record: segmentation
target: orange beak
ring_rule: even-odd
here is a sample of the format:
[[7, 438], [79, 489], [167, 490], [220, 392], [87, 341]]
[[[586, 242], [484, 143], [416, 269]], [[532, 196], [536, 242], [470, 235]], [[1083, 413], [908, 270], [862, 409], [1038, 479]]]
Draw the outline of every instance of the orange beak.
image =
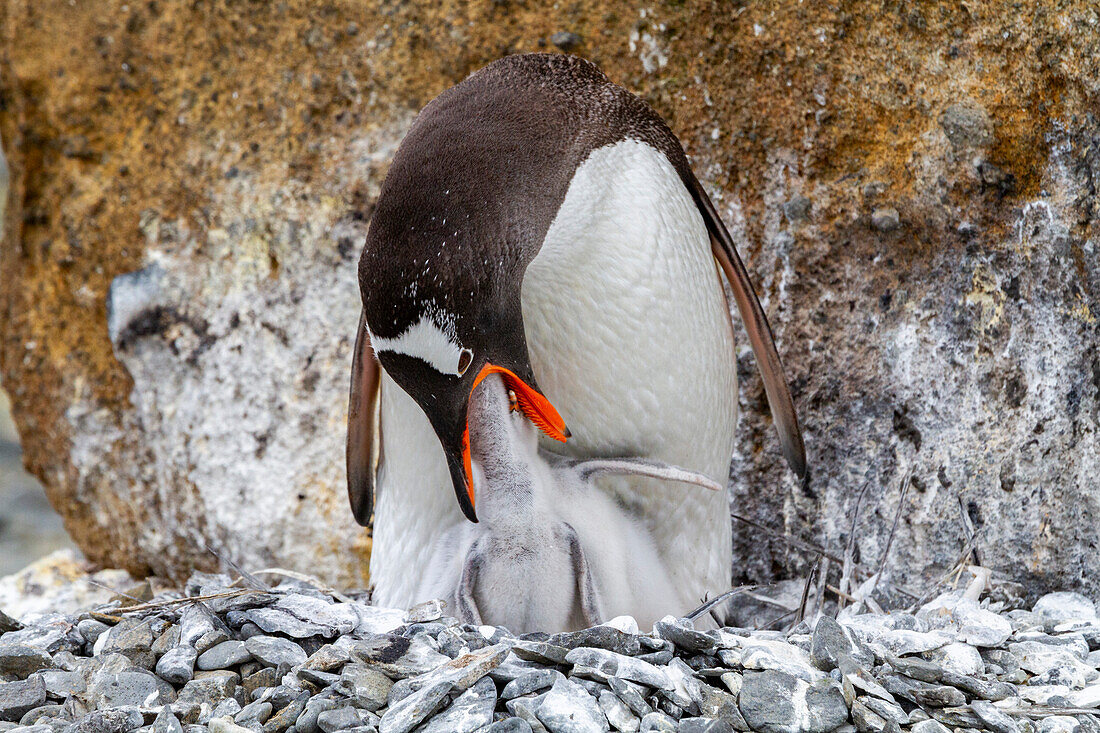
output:
[[[497, 373], [501, 375], [506, 387], [515, 394], [518, 409], [537, 427], [550, 438], [564, 443], [571, 435], [559, 413], [547, 399], [508, 369], [491, 364], [486, 364], [476, 377], [470, 390], [471, 394], [481, 381], [491, 374]], [[463, 436], [463, 463], [465, 472], [466, 488], [471, 507], [475, 506], [474, 490], [469, 439], [469, 428], [468, 423]]]

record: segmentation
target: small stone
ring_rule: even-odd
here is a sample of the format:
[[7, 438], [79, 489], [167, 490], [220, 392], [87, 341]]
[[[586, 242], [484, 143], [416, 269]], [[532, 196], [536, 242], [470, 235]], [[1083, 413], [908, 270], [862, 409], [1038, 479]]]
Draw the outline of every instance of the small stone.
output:
[[609, 731], [608, 722], [597, 702], [583, 687], [565, 678], [560, 678], [555, 683], [538, 708], [537, 713], [538, 718], [552, 733], [589, 733], [593, 731]]
[[868, 707], [862, 699], [857, 699], [852, 703], [850, 715], [857, 729], [861, 733], [883, 733], [887, 725], [887, 721]]
[[440, 681], [416, 691], [389, 707], [382, 716], [379, 725], [379, 733], [407, 733], [433, 714], [450, 691], [452, 686], [449, 681]]
[[[388, 633], [376, 635], [364, 641], [355, 641], [348, 650], [354, 658], [358, 659], [394, 678], [406, 678], [430, 672], [453, 660], [435, 650], [432, 642], [420, 636], [409, 638], [394, 634]], [[340, 638], [337, 645], [345, 640]]]
[[351, 660], [348, 651], [331, 644], [325, 644], [310, 655], [303, 667], [326, 672], [335, 672], [347, 664]]
[[196, 664], [198, 669], [206, 671], [230, 668], [248, 661], [253, 658], [246, 648], [245, 642], [228, 640], [214, 646], [199, 655]]
[[574, 32], [564, 31], [560, 31], [553, 33], [550, 37], [550, 42], [558, 48], [567, 53], [579, 46], [582, 40], [580, 36]]
[[308, 691], [300, 693], [296, 698], [263, 724], [263, 733], [280, 733], [293, 726], [302, 714], [311, 695]]
[[702, 717], [696, 717], [692, 718], [681, 718], [678, 724], [678, 729], [679, 733], [733, 733], [734, 729], [731, 725], [724, 721]]
[[418, 729], [417, 733], [473, 733], [492, 723], [497, 698], [496, 685], [490, 677], [483, 677], [455, 699], [453, 703], [442, 712], [433, 717], [428, 723]]
[[912, 691], [912, 697], [914, 701], [923, 706], [936, 707], [958, 707], [966, 704], [965, 695], [954, 687], [942, 686], [930, 686], [922, 688], [917, 688]]
[[1034, 606], [1033, 611], [1048, 630], [1053, 630], [1054, 626], [1072, 620], [1096, 621], [1097, 617], [1095, 604], [1083, 595], [1072, 592], [1056, 592], [1043, 595]]
[[300, 645], [289, 640], [270, 636], [254, 636], [244, 641], [245, 648], [251, 656], [267, 666], [276, 667], [285, 664], [291, 667], [295, 667], [304, 663], [308, 657]]
[[608, 677], [617, 677], [661, 689], [674, 689], [671, 681], [662, 669], [642, 660], [601, 649], [581, 647], [569, 651], [565, 659], [569, 664], [580, 665], [595, 670]]
[[933, 651], [926, 652], [923, 656], [945, 670], [956, 674], [968, 676], [976, 676], [984, 673], [984, 661], [976, 648], [967, 644], [959, 643], [951, 643]]
[[699, 692], [698, 706], [700, 714], [704, 717], [723, 721], [736, 731], [748, 731], [750, 727], [743, 717], [739, 709], [736, 696], [726, 693], [707, 684], [699, 684], [698, 688]]
[[971, 696], [990, 701], [999, 701], [1016, 695], [1016, 686], [996, 680], [985, 680], [973, 677], [948, 672], [944, 672], [940, 677], [939, 681], [962, 690]]
[[531, 725], [525, 719], [518, 717], [508, 717], [494, 723], [485, 729], [484, 733], [533, 733]]
[[239, 725], [226, 718], [215, 718], [210, 720], [208, 725], [209, 729], [209, 733], [256, 733], [250, 729]]
[[443, 615], [445, 603], [437, 599], [433, 599], [416, 605], [409, 609], [405, 615], [405, 622], [410, 624], [415, 623], [422, 623], [434, 621], [440, 619]]
[[393, 683], [391, 679], [382, 673], [361, 663], [353, 663], [344, 667], [338, 689], [353, 700], [357, 706], [373, 712], [386, 705]]
[[829, 616], [822, 616], [818, 621], [811, 638], [810, 659], [817, 668], [827, 671], [837, 668], [842, 660], [851, 660], [853, 664], [868, 670], [874, 662], [873, 653], [855, 639], [853, 635]]
[[136, 665], [148, 669], [152, 669], [156, 660], [151, 651], [151, 647], [155, 638], [152, 632], [150, 620], [125, 619], [106, 633], [106, 641], [100, 653], [119, 653], [128, 658]]
[[512, 680], [506, 684], [501, 694], [502, 699], [511, 699], [532, 693], [552, 686], [558, 677], [562, 677], [561, 673], [553, 669], [534, 669]]
[[1053, 715], [1042, 718], [1038, 724], [1038, 733], [1081, 733], [1081, 725], [1075, 718], [1063, 715]]
[[165, 706], [157, 715], [150, 729], [150, 733], [183, 733], [183, 729], [181, 724], [177, 717]]
[[522, 660], [536, 662], [544, 664], [566, 664], [567, 649], [556, 645], [543, 642], [524, 640], [519, 640], [514, 643], [512, 650], [514, 654]]
[[677, 721], [673, 718], [665, 713], [656, 711], [646, 715], [642, 719], [640, 729], [640, 733], [676, 733], [677, 729]]
[[641, 718], [653, 711], [651, 706], [646, 702], [638, 686], [615, 677], [611, 677], [608, 682], [615, 695], [626, 704], [635, 715]]
[[76, 628], [89, 644], [94, 644], [102, 634], [110, 629], [110, 626], [100, 621], [91, 618], [79, 621]]
[[940, 124], [952, 146], [957, 150], [963, 150], [986, 147], [992, 143], [993, 139], [991, 122], [988, 114], [983, 109], [963, 104], [955, 104], [946, 108], [940, 118]]
[[44, 682], [38, 677], [32, 677], [26, 680], [4, 683], [0, 683], [0, 721], [16, 722], [29, 711], [44, 704], [46, 700], [46, 690]]
[[84, 677], [79, 672], [55, 670], [42, 670], [36, 674], [44, 681], [48, 697], [59, 699], [65, 699], [73, 695], [85, 692], [87, 687]]
[[193, 646], [206, 634], [222, 624], [209, 610], [203, 603], [196, 603], [187, 606], [182, 612], [179, 623], [180, 629], [179, 643]]
[[278, 675], [276, 669], [269, 667], [265, 667], [244, 678], [241, 684], [247, 694], [251, 696], [256, 690], [275, 686], [278, 681]]
[[859, 701], [869, 709], [885, 721], [892, 720], [900, 725], [910, 725], [910, 719], [908, 715], [901, 706], [891, 702], [870, 696], [860, 697]]
[[924, 632], [905, 629], [892, 629], [881, 634], [872, 644], [878, 644], [884, 648], [890, 653], [900, 657], [911, 654], [917, 654], [938, 649], [954, 641], [953, 636], [941, 631]]
[[205, 703], [215, 704], [233, 695], [237, 687], [238, 675], [228, 671], [216, 671], [212, 672], [205, 672], [185, 684], [178, 694], [177, 702], [184, 705], [190, 703], [200, 704]]
[[169, 627], [161, 633], [151, 646], [151, 650], [158, 658], [166, 653], [180, 644], [180, 637], [181, 635], [179, 623]]
[[776, 641], [761, 639], [754, 639], [744, 644], [742, 650], [742, 664], [748, 670], [777, 670], [811, 683], [821, 679], [824, 675], [812, 666], [810, 656], [802, 650], [783, 641]]
[[175, 692], [169, 684], [150, 673], [143, 670], [132, 670], [100, 676], [90, 687], [89, 694], [99, 707], [117, 707], [121, 706], [152, 707], [172, 703], [175, 698]]
[[640, 720], [620, 698], [608, 689], [599, 693], [597, 700], [601, 710], [613, 728], [624, 733], [635, 733], [640, 728]]
[[603, 649], [625, 655], [632, 656], [638, 655], [642, 649], [640, 636], [609, 625], [601, 625], [577, 631], [554, 634], [547, 639], [547, 643], [567, 649], [572, 649], [580, 647], [589, 647]]
[[784, 203], [782, 208], [785, 216], [790, 223], [798, 223], [808, 219], [812, 208], [812, 203], [810, 199], [804, 196], [799, 195]]
[[200, 654], [222, 643], [231, 639], [231, 634], [223, 628], [219, 627], [205, 634], [194, 643], [195, 650]]
[[695, 630], [686, 619], [676, 619], [672, 617], [667, 617], [655, 624], [654, 630], [658, 638], [664, 639], [671, 642], [679, 649], [695, 653], [708, 654], [715, 653], [717, 646], [717, 641], [716, 637], [705, 632]]
[[341, 707], [320, 712], [317, 718], [317, 727], [325, 733], [334, 733], [338, 731], [356, 727], [362, 724], [363, 720], [358, 710], [351, 707]]
[[66, 733], [127, 733], [142, 726], [143, 722], [143, 716], [137, 708], [115, 708], [104, 710], [95, 710], [85, 715], [66, 729]]
[[[234, 715], [234, 722], [244, 725], [254, 723], [262, 726], [271, 716], [273, 712], [273, 707], [271, 703], [263, 700], [256, 700], [246, 705]], [[310, 733], [316, 733], [316, 715], [324, 708], [320, 707], [321, 703], [328, 703], [334, 707], [335, 703], [330, 700], [315, 699], [319, 707], [313, 713], [310, 719], [313, 725]], [[310, 712], [308, 704], [307, 709], [299, 719], [296, 728]]]
[[911, 733], [950, 733], [950, 731], [941, 723], [933, 719], [928, 719], [914, 724], [911, 728]]
[[1018, 733], [1019, 729], [1016, 723], [1006, 714], [996, 707], [990, 702], [982, 700], [975, 700], [970, 707], [985, 724], [987, 728], [995, 733]]
[[165, 653], [158, 661], [155, 667], [156, 674], [170, 683], [177, 685], [184, 685], [194, 677], [194, 667], [198, 654], [195, 648], [188, 645], [180, 645]]
[[840, 686], [834, 680], [825, 680], [812, 687], [805, 681], [778, 670], [768, 670], [761, 672], [745, 672], [739, 700], [741, 713], [752, 730], [768, 733], [822, 733], [833, 730], [848, 718], [848, 709]]
[[22, 623], [0, 610], [0, 634], [11, 632], [18, 631], [24, 628]]
[[874, 229], [880, 232], [890, 232], [899, 228], [900, 224], [900, 218], [897, 210], [891, 207], [886, 207], [873, 210], [871, 220], [871, 224]]
[[0, 675], [11, 675], [21, 679], [25, 679], [38, 670], [52, 668], [54, 664], [50, 654], [43, 650], [27, 644], [17, 643], [0, 643]]
[[306, 668], [302, 667], [296, 673], [299, 679], [314, 685], [319, 689], [328, 688], [340, 681], [340, 675]]

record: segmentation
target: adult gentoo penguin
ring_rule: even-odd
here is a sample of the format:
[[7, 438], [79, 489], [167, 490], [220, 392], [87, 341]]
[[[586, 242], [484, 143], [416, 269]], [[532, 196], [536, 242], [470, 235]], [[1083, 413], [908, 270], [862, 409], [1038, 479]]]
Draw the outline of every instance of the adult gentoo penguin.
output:
[[[634, 456], [665, 461], [726, 483], [733, 448], [737, 393], [732, 328], [716, 261], [727, 276], [758, 362], [785, 457], [800, 477], [808, 471], [799, 424], [767, 321], [728, 233], [670, 129], [649, 105], [612, 82], [591, 62], [570, 56], [534, 54], [499, 59], [438, 96], [421, 111], [398, 150], [380, 192], [358, 269], [363, 307], [353, 360], [347, 447], [349, 494], [356, 519], [365, 525], [375, 513], [370, 574], [377, 604], [402, 607], [445, 594], [444, 577], [462, 567], [434, 541], [457, 523], [476, 520], [477, 499], [469, 459], [467, 409], [472, 389], [489, 374], [501, 374], [521, 411], [544, 432], [544, 448], [575, 457]], [[690, 491], [650, 477], [614, 476], [599, 479], [599, 487], [647, 526], [681, 596], [670, 600], [670, 612], [685, 611], [702, 596], [728, 588], [731, 571], [731, 523], [724, 493]], [[588, 533], [576, 528], [599, 577], [598, 520]]]

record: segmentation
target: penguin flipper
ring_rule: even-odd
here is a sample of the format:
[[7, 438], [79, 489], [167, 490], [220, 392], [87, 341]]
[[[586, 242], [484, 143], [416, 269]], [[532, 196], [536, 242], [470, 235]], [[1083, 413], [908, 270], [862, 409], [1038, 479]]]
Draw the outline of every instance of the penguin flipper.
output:
[[373, 512], [375, 478], [377, 470], [381, 463], [381, 421], [378, 409], [380, 386], [380, 366], [371, 347], [370, 336], [365, 323], [365, 314], [361, 312], [354, 348], [349, 398], [346, 451], [348, 494], [353, 514], [359, 525], [368, 526]]
[[455, 612], [457, 617], [466, 623], [479, 625], [483, 623], [474, 593], [483, 555], [479, 546], [481, 541], [477, 541], [470, 549], [464, 562], [460, 583], [455, 595]]
[[783, 453], [789, 465], [804, 482], [808, 480], [808, 468], [803, 439], [795, 408], [770, 327], [731, 237], [698, 179], [688, 170], [683, 177], [696, 204], [703, 217], [710, 236], [713, 254], [728, 279], [755, 356], [778, 433]]
[[703, 474], [657, 460], [637, 458], [609, 458], [578, 461], [573, 466], [584, 482], [598, 476], [610, 474], [621, 474], [636, 475], [701, 486], [714, 491], [722, 491], [724, 487]]
[[585, 624], [590, 627], [598, 625], [603, 622], [603, 614], [602, 605], [591, 570], [576, 533], [572, 526], [567, 523], [563, 522], [563, 529], [569, 544], [574, 576], [576, 580], [579, 604]]

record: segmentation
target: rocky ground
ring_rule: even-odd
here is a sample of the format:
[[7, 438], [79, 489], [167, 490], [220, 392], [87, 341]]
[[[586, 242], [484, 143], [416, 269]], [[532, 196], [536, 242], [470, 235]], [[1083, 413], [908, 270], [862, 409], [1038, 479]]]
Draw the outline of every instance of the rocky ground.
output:
[[434, 601], [406, 611], [371, 607], [361, 595], [346, 596], [298, 573], [239, 576], [195, 574], [182, 589], [156, 591], [146, 582], [80, 613], [26, 613], [21, 622], [0, 613], [0, 733], [248, 733], [528, 731], [700, 731], [945, 733], [949, 729], [1002, 733], [1100, 731], [1100, 622], [1093, 602], [1075, 593], [1049, 593], [1029, 609], [1009, 609], [980, 595], [988, 576], [979, 574], [967, 588], [945, 593], [909, 612], [859, 612], [861, 603], [799, 621], [786, 631], [729, 627], [701, 632], [689, 620], [668, 617], [646, 632], [627, 616], [581, 632], [516, 636], [502, 628], [466, 625], [444, 615], [444, 605]]

